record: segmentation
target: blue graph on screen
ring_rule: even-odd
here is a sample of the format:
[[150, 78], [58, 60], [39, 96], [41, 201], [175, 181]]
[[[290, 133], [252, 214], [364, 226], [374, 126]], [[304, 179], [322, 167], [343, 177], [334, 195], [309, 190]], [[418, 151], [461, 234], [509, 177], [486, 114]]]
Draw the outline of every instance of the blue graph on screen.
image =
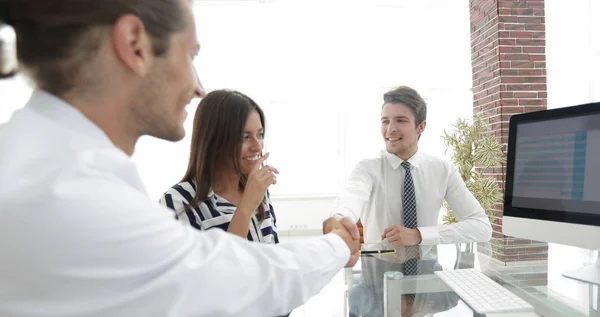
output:
[[572, 133], [522, 138], [518, 139], [515, 164], [515, 191], [525, 197], [532, 197], [560, 199], [582, 200], [584, 193], [585, 167], [586, 161], [587, 131]]
[[586, 150], [587, 140], [587, 132], [577, 132], [575, 138], [574, 150], [573, 157], [573, 164], [572, 195], [571, 199], [576, 200], [582, 200], [583, 198], [584, 185], [585, 169]]

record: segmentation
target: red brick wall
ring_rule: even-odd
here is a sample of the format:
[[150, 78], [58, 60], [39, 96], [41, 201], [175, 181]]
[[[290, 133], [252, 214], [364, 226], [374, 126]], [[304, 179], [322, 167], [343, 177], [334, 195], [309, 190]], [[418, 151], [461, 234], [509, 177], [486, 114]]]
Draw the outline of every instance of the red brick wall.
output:
[[[472, 64], [474, 101], [473, 112], [478, 113], [490, 124], [493, 132], [504, 145], [505, 152], [508, 138], [508, 122], [512, 114], [546, 109], [547, 100], [545, 42], [545, 21], [544, 0], [526, 0], [522, 1], [504, 0], [470, 0]], [[494, 209], [493, 232], [494, 256], [503, 261], [525, 261], [545, 258], [545, 246], [532, 242], [528, 251], [532, 256], [519, 255], [524, 249], [499, 240], [505, 237], [502, 233], [502, 204], [497, 204]], [[505, 166], [485, 170], [485, 174], [496, 178], [500, 186], [504, 188]]]

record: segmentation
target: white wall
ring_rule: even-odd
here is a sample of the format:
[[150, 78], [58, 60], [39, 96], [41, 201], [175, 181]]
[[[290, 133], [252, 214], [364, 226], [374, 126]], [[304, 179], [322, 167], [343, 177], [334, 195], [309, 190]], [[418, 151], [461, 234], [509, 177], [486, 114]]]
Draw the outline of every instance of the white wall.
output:
[[272, 202], [277, 218], [277, 226], [281, 235], [289, 234], [294, 235], [313, 235], [321, 232], [323, 220], [328, 216], [335, 201], [336, 196], [315, 196], [313, 197], [298, 197], [292, 198], [278, 197], [273, 197]]

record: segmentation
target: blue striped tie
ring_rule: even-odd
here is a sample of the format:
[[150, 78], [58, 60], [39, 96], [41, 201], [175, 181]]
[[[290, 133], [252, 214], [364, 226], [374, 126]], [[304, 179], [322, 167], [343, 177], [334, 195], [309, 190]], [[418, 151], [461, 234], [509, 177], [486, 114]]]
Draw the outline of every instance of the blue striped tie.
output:
[[[407, 228], [417, 228], [417, 209], [414, 185], [410, 168], [411, 168], [411, 164], [405, 161], [400, 164], [405, 170], [405, 172], [403, 202], [403, 210], [404, 226]], [[420, 251], [418, 246], [406, 246], [406, 261], [404, 267], [406, 275], [416, 275], [420, 273], [419, 261], [420, 255]]]

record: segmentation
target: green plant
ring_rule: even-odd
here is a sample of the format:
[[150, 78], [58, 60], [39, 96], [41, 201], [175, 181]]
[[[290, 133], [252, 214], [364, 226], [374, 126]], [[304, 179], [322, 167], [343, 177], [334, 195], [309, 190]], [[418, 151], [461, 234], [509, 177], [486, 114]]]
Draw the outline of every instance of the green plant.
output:
[[[485, 120], [484, 122], [478, 114], [471, 119], [458, 118], [450, 133], [444, 131], [443, 139], [446, 146], [446, 150], [452, 150], [451, 157], [453, 163], [455, 164], [467, 187], [479, 202], [491, 221], [493, 212], [492, 207], [501, 199], [503, 194], [497, 183], [495, 178], [485, 176], [480, 169], [500, 166], [504, 161], [504, 156], [501, 145], [491, 131]], [[443, 202], [447, 212], [443, 219], [444, 224], [454, 223], [458, 221], [447, 202]]]

